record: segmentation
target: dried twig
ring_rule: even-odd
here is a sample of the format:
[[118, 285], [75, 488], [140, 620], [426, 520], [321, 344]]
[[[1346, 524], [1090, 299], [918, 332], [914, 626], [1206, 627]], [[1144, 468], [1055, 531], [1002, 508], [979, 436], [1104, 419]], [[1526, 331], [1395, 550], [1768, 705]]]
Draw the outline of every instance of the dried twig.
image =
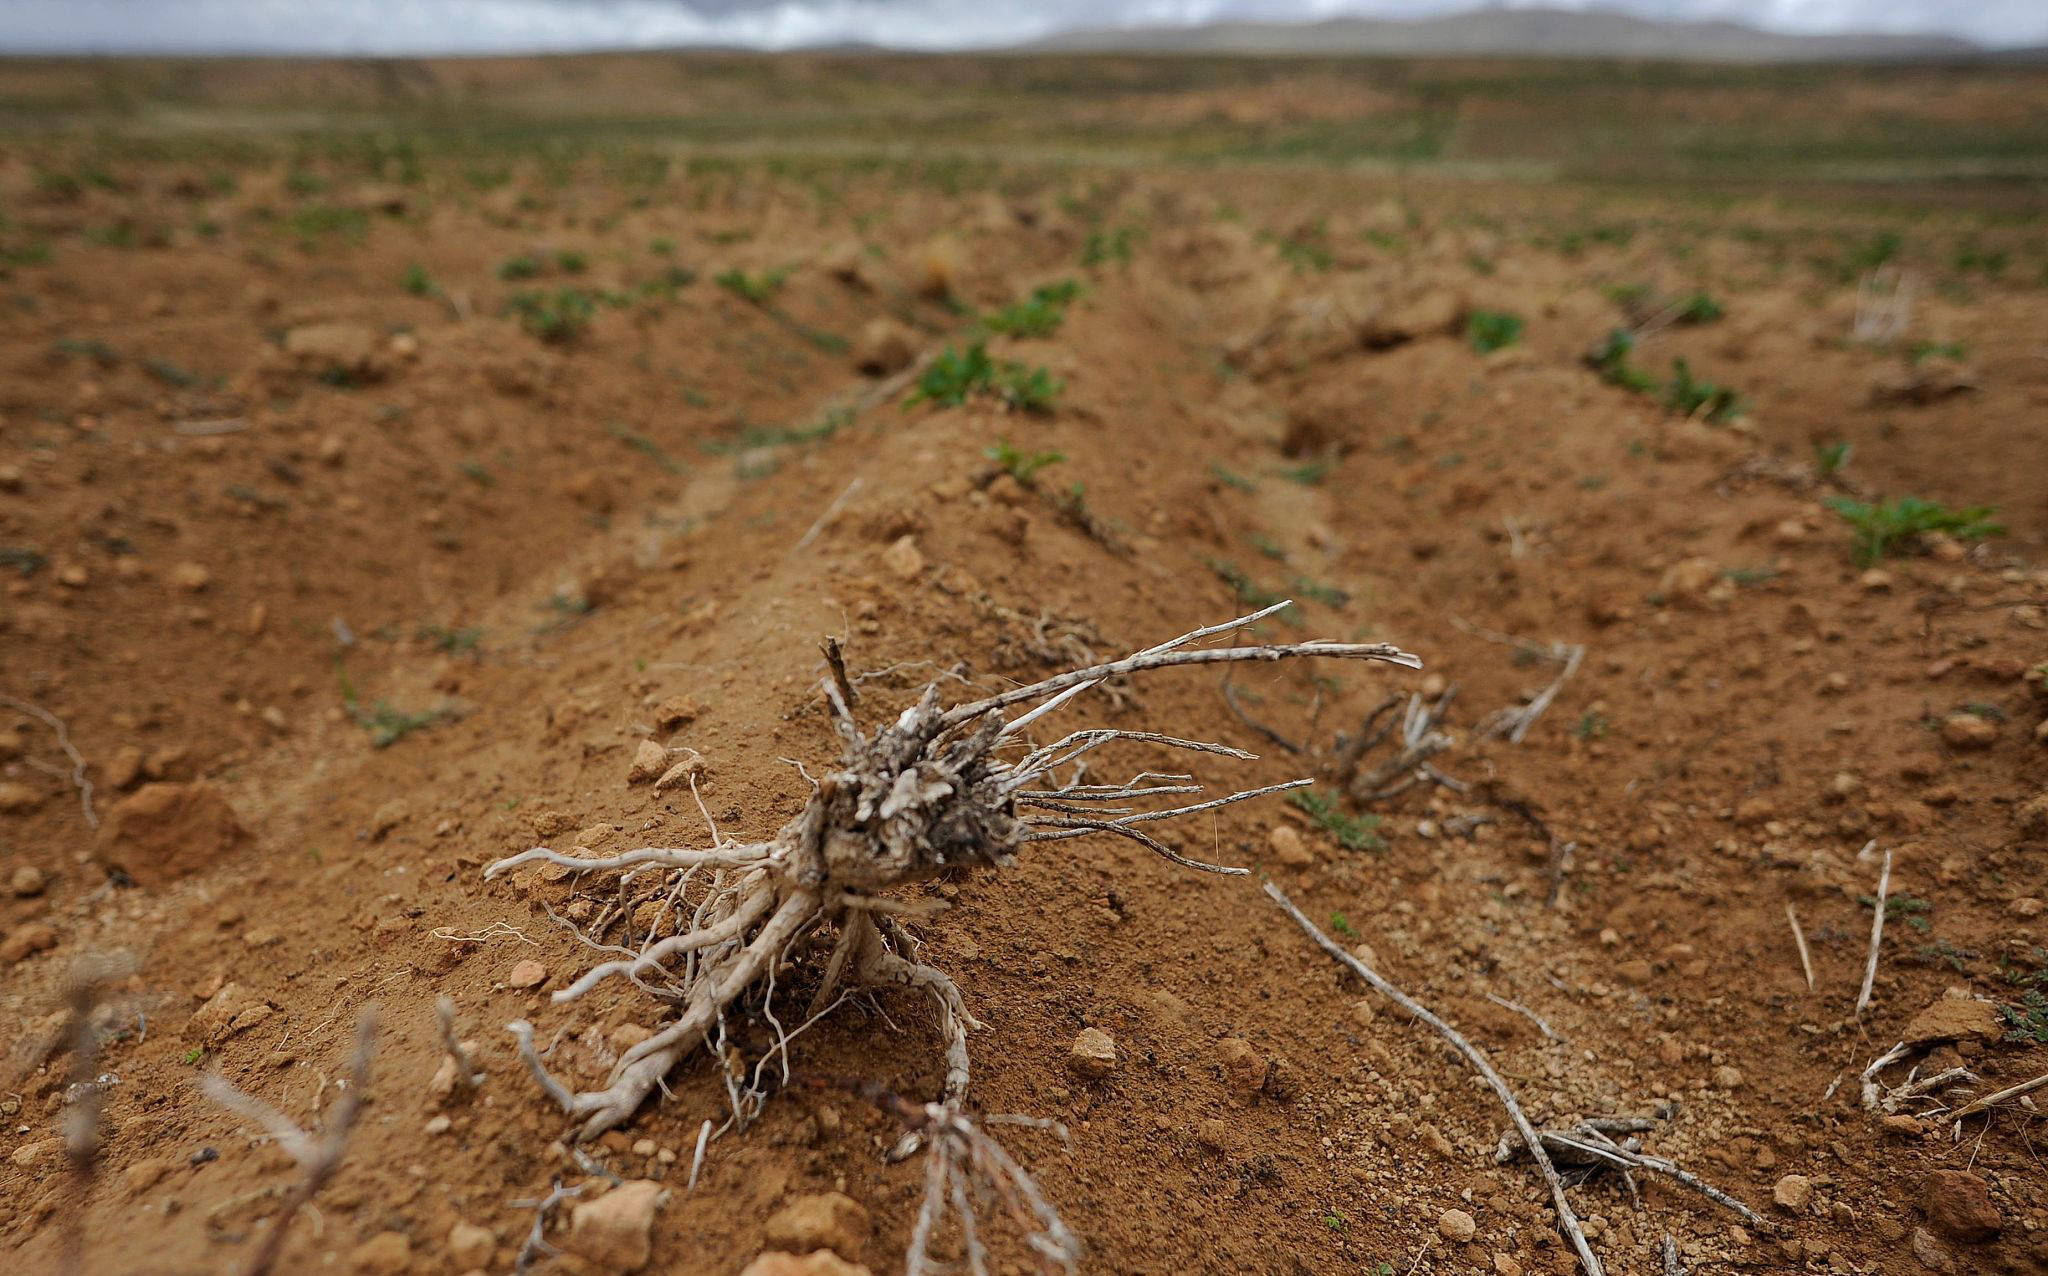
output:
[[1534, 724], [1548, 709], [1566, 682], [1578, 671], [1586, 653], [1584, 645], [1554, 641], [1547, 646], [1473, 625], [1453, 615], [1451, 623], [1462, 631], [1487, 641], [1543, 654], [1560, 665], [1560, 672], [1551, 682], [1530, 696], [1526, 703], [1497, 710], [1483, 719], [1474, 731], [1479, 738], [1502, 737], [1513, 743], [1520, 743]]
[[1301, 912], [1275, 883], [1266, 882], [1265, 891], [1310, 937], [1315, 943], [1386, 997], [1434, 1029], [1474, 1066], [1503, 1104], [1550, 1189], [1561, 1228], [1572, 1241], [1586, 1276], [1602, 1276], [1603, 1268], [1592, 1251], [1568, 1199], [1564, 1184], [1543, 1146], [1540, 1135], [1526, 1117], [1512, 1092], [1484, 1054], [1451, 1026], [1327, 937], [1310, 919]]
[[1274, 729], [1251, 717], [1243, 708], [1237, 700], [1230, 676], [1227, 672], [1220, 685], [1221, 694], [1232, 713], [1245, 725], [1288, 753], [1299, 755], [1303, 752], [1302, 747], [1287, 738]]
[[1810, 992], [1815, 989], [1815, 979], [1808, 945], [1793, 905], [1788, 901], [1786, 905], [1786, 913], [1807, 986]]
[[68, 730], [63, 721], [39, 705], [7, 695], [0, 695], [0, 707], [7, 707], [41, 722], [52, 730], [60, 748], [73, 766], [69, 778], [79, 794], [84, 817], [89, 827], [96, 829], [100, 823], [93, 803], [94, 786], [87, 773], [89, 765], [71, 741]]
[[558, 1177], [553, 1181], [547, 1197], [531, 1200], [517, 1200], [508, 1203], [511, 1208], [531, 1209], [535, 1211], [534, 1221], [515, 1258], [514, 1273], [525, 1273], [535, 1259], [555, 1255], [558, 1251], [545, 1240], [546, 1225], [554, 1210], [563, 1201], [580, 1195], [583, 1189], [580, 1185], [566, 1188]]
[[818, 518], [791, 550], [792, 555], [808, 547], [812, 542], [863, 485], [863, 478], [855, 477], [826, 508]]
[[[1024, 1238], [1042, 1273], [1074, 1273], [1082, 1247], [1030, 1175], [956, 1103], [916, 1103], [871, 1082], [837, 1082], [902, 1121], [909, 1143], [927, 1148], [925, 1189], [906, 1255], [905, 1276], [926, 1276], [952, 1269], [930, 1258], [931, 1243], [949, 1207], [958, 1223], [969, 1276], [988, 1276], [990, 1260], [981, 1239], [976, 1203], [996, 1202]], [[1067, 1137], [1067, 1129], [1056, 1121], [1016, 1116], [990, 1116], [982, 1124], [1019, 1125]]]
[[342, 1096], [329, 1111], [318, 1142], [280, 1112], [236, 1088], [213, 1072], [202, 1078], [199, 1087], [212, 1099], [249, 1120], [263, 1126], [300, 1167], [302, 1177], [285, 1199], [282, 1207], [251, 1260], [245, 1276], [267, 1276], [277, 1262], [292, 1221], [340, 1167], [350, 1131], [359, 1116], [369, 1081], [376, 1034], [375, 1010], [366, 1010], [358, 1021], [347, 1081], [343, 1082]]
[[[1118, 783], [1085, 782], [1083, 758], [1115, 740], [1242, 759], [1254, 756], [1225, 744], [1115, 728], [1079, 729], [1015, 758], [997, 755], [1020, 744], [1023, 729], [1080, 694], [1126, 675], [1178, 666], [1326, 657], [1419, 666], [1417, 658], [1386, 644], [1319, 642], [1205, 648], [1194, 644], [1243, 629], [1279, 610], [1280, 605], [1222, 624], [1206, 626], [1120, 660], [1097, 664], [942, 710], [936, 683], [905, 711], [863, 734], [838, 678], [824, 677], [820, 686], [841, 753], [837, 767], [816, 780], [804, 809], [767, 842], [742, 843], [714, 834], [710, 848], [646, 847], [595, 859], [538, 847], [491, 864], [487, 878], [536, 861], [604, 875], [621, 917], [653, 903], [656, 919], [629, 947], [582, 941], [616, 954], [553, 995], [557, 1004], [575, 1001], [606, 981], [624, 978], [674, 1010], [672, 1020], [622, 1054], [603, 1088], [573, 1094], [550, 1075], [523, 1020], [510, 1026], [528, 1070], [590, 1139], [626, 1120], [687, 1054], [724, 1043], [727, 1011], [762, 984], [768, 991], [751, 1012], [773, 1026], [776, 968], [813, 938], [826, 940], [830, 951], [812, 1005], [828, 1008], [841, 986], [910, 988], [932, 999], [946, 1043], [945, 1099], [957, 1099], [969, 1081], [968, 1030], [980, 1027], [950, 976], [919, 960], [889, 890], [949, 871], [1009, 866], [1024, 845], [1103, 833], [1125, 838], [1178, 865], [1232, 875], [1248, 871], [1188, 859], [1145, 827], [1300, 786], [1304, 779], [1181, 804], [1153, 803], [1201, 791], [1188, 775], [1144, 772]], [[766, 1094], [755, 1084], [744, 1093], [730, 1087], [735, 1122], [743, 1124]], [[770, 1059], [784, 1049], [789, 1035], [778, 1027]], [[1003, 710], [1025, 703], [1033, 707], [1007, 720]]]
[[[1870, 1001], [1879, 957], [1881, 940], [1886, 916], [1889, 882], [1892, 865], [1892, 853], [1889, 848], [1885, 851], [1878, 883], [1867, 963], [1860, 991], [1854, 1009], [1854, 1016], [1859, 1019]], [[1874, 840], [1866, 844], [1859, 856], [1866, 854], [1876, 844]]]
[[2048, 1072], [2041, 1075], [1991, 1094], [1973, 1100], [1955, 1111], [1949, 1119], [1958, 1123], [1964, 1118], [1987, 1110], [1997, 1105], [2023, 1096], [2048, 1084]]
[[1539, 1014], [1518, 1002], [1490, 993], [1486, 993], [1487, 1000], [1521, 1015], [1533, 1022], [1547, 1039], [1560, 1042], [1567, 1040], [1559, 1033]]
[[114, 1078], [96, 1072], [102, 1036], [93, 1021], [105, 985], [133, 970], [126, 956], [89, 958], [76, 963], [69, 976], [67, 996], [69, 1049], [71, 1058], [64, 1098], [63, 1137], [72, 1197], [67, 1213], [61, 1247], [63, 1271], [74, 1273], [84, 1271], [86, 1212], [98, 1173], [99, 1127], [103, 1093]]
[[484, 1075], [476, 1069], [470, 1056], [460, 1040], [454, 1025], [454, 1002], [450, 996], [443, 994], [437, 998], [436, 1009], [440, 1033], [445, 1053], [453, 1063], [454, 1094], [465, 1096], [474, 1092], [484, 1080]]
[[1884, 1089], [1877, 1076], [1884, 1068], [1904, 1058], [1909, 1052], [1907, 1045], [1902, 1041], [1874, 1060], [1860, 1074], [1862, 1104], [1866, 1110], [1877, 1110], [1882, 1100]]
[[1662, 1240], [1661, 1255], [1664, 1276], [1687, 1276], [1685, 1269], [1680, 1262], [1677, 1244], [1672, 1236], [1666, 1232]]

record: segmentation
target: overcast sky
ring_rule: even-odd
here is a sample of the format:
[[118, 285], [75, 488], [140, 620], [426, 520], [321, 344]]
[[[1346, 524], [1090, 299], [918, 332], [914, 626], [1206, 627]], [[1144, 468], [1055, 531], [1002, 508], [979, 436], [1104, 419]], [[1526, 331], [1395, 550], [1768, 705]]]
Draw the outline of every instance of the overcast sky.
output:
[[[274, 51], [387, 54], [648, 47], [707, 42], [777, 48], [855, 40], [902, 48], [931, 49], [1001, 45], [1080, 26], [1194, 23], [1223, 18], [1310, 19], [1337, 15], [1416, 16], [1474, 7], [1469, 0], [1041, 0], [1001, 6], [981, 0], [0, 0], [0, 51]], [[2048, 44], [2048, 0], [1603, 0], [1603, 6], [1663, 18], [1733, 19], [1776, 30], [1800, 32], [1943, 32], [1997, 45]], [[1583, 0], [1544, 0], [1551, 7], [1596, 7]]]

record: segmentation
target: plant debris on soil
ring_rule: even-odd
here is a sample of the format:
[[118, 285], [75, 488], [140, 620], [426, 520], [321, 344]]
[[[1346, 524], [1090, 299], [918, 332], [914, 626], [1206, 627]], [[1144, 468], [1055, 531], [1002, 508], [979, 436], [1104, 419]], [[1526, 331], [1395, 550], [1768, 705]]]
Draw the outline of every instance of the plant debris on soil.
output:
[[[0, 655], [0, 1243], [26, 1272], [244, 1272], [276, 1246], [278, 1272], [1370, 1272], [2048, 1272], [2048, 1179], [2039, 1166], [2048, 1059], [2047, 254], [2037, 183], [1944, 178], [1916, 148], [1973, 130], [2027, 155], [2043, 78], [2022, 66], [1953, 72], [1593, 71], [1604, 110], [1641, 116], [1640, 155], [1489, 122], [1517, 102], [1587, 139], [1612, 133], [1527, 66], [705, 56], [687, 83], [655, 57], [398, 63], [7, 63], [0, 77]], [[1679, 114], [1814, 130], [1837, 97], [1845, 156], [1913, 110], [1885, 180], [1706, 155], [1688, 186]], [[1061, 719], [1030, 719], [1024, 689], [1250, 610], [1230, 644], [1311, 655], [1396, 644], [1422, 663], [1276, 659], [1097, 672]], [[770, 849], [883, 846], [907, 811], [950, 853], [861, 876]], [[1185, 741], [1231, 754], [1212, 794], [1269, 793], [1133, 828], [1132, 802], [1188, 789]], [[1011, 767], [1080, 724], [1114, 730], [1036, 789], [1001, 790]], [[646, 846], [721, 856], [716, 875], [634, 870]], [[1047, 114], [1039, 148], [987, 110], [1029, 91]], [[1354, 977], [1361, 966], [1453, 1030], [1466, 1050]], [[675, 110], [679, 141], [653, 137], [636, 94]], [[1413, 104], [1453, 95], [1462, 132]]]

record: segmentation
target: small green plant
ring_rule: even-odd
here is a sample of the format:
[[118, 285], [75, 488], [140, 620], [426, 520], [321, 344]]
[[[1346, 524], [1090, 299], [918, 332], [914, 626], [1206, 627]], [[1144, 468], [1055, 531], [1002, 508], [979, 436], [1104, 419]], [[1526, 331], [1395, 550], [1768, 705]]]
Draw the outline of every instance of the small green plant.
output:
[[1699, 417], [1716, 424], [1725, 424], [1740, 419], [1746, 412], [1744, 401], [1735, 390], [1707, 379], [1695, 377], [1685, 359], [1674, 359], [1672, 378], [1665, 390], [1664, 401], [1667, 408], [1687, 418]]
[[417, 637], [433, 646], [437, 650], [450, 655], [470, 654], [479, 650], [484, 633], [482, 627], [469, 627], [453, 628], [437, 625], [421, 626], [417, 631]]
[[1276, 469], [1274, 473], [1287, 480], [1303, 486], [1319, 486], [1334, 468], [1333, 461], [1322, 459]]
[[1586, 356], [1586, 361], [1599, 375], [1603, 382], [1637, 393], [1649, 393], [1654, 387], [1654, 380], [1650, 375], [1628, 362], [1634, 346], [1634, 337], [1626, 328], [1614, 328], [1602, 344]]
[[737, 268], [731, 268], [714, 275], [713, 283], [756, 305], [764, 305], [778, 293], [786, 281], [788, 273], [786, 269], [766, 271], [755, 277]]
[[1012, 407], [1031, 412], [1051, 412], [1062, 387], [1044, 367], [1032, 368], [1011, 360], [999, 364], [988, 356], [985, 343], [976, 341], [963, 352], [949, 346], [927, 366], [912, 394], [904, 402], [906, 410], [928, 401], [943, 406], [959, 406], [976, 394], [993, 394]]
[[530, 253], [526, 253], [510, 258], [500, 264], [496, 270], [497, 278], [505, 282], [520, 282], [534, 279], [542, 273], [543, 264], [539, 257]]
[[1023, 452], [1005, 440], [987, 450], [986, 455], [1020, 485], [1027, 487], [1033, 486], [1037, 475], [1042, 469], [1065, 460], [1064, 454], [1056, 451]]
[[1823, 478], [1833, 477], [1843, 470], [1851, 458], [1853, 447], [1848, 441], [1835, 441], [1833, 443], [1814, 443], [1815, 470]]
[[2011, 1042], [2025, 1044], [2048, 1045], [2048, 996], [2037, 989], [2029, 989], [2023, 993], [2020, 1002], [2001, 1006], [2000, 1010], [2008, 1028], [2006, 1039]]
[[1069, 279], [1035, 288], [1028, 298], [1010, 304], [984, 318], [981, 324], [991, 332], [1025, 338], [1044, 338], [1054, 334], [1063, 320], [1067, 308], [1080, 294], [1082, 287], [1078, 281]]
[[1256, 491], [1255, 480], [1230, 470], [1219, 464], [1213, 463], [1209, 467], [1211, 475], [1227, 486], [1246, 492]]
[[1713, 322], [1724, 317], [1725, 311], [1721, 304], [1704, 291], [1696, 291], [1678, 303], [1674, 321], [1682, 324], [1697, 325]]
[[413, 732], [435, 724], [450, 715], [446, 707], [414, 712], [402, 710], [386, 701], [378, 701], [372, 708], [365, 708], [360, 702], [344, 667], [337, 661], [336, 669], [345, 708], [351, 718], [368, 733], [373, 747], [382, 750]]
[[144, 370], [164, 385], [172, 388], [185, 389], [197, 387], [203, 383], [203, 377], [166, 360], [152, 359], [144, 361]]
[[1328, 231], [1326, 222], [1319, 220], [1297, 235], [1268, 236], [1282, 260], [1289, 264], [1296, 273], [1326, 272], [1334, 266], [1334, 256], [1328, 244]]
[[1333, 912], [1331, 916], [1331, 928], [1339, 934], [1347, 938], [1355, 938], [1357, 933], [1346, 917], [1340, 912]]
[[1910, 365], [1917, 366], [1931, 359], [1939, 359], [1959, 363], [1968, 359], [1971, 350], [1965, 343], [1955, 342], [1939, 343], [1925, 340], [1914, 343], [1909, 349], [1908, 356]]
[[671, 474], [681, 473], [684, 467], [652, 439], [617, 422], [609, 422], [606, 427], [608, 433], [615, 439], [629, 447], [646, 455], [665, 471]]
[[1091, 232], [1084, 243], [1079, 263], [1086, 269], [1112, 262], [1127, 266], [1132, 259], [1135, 247], [1141, 233], [1136, 228], [1125, 226], [1108, 231], [1098, 230]]
[[400, 284], [408, 294], [417, 297], [430, 297], [439, 295], [441, 290], [424, 266], [418, 263], [412, 263], [406, 268]]
[[459, 472], [482, 488], [488, 489], [495, 486], [496, 480], [491, 471], [481, 462], [472, 459], [460, 462], [458, 466]]
[[660, 256], [673, 256], [677, 250], [677, 245], [673, 238], [665, 236], [656, 236], [649, 241], [648, 250], [652, 254]]
[[195, 1065], [204, 1057], [204, 1047], [194, 1047], [186, 1052], [182, 1057], [183, 1063], [188, 1066]]
[[1903, 497], [1890, 502], [1867, 502], [1840, 497], [1829, 499], [1827, 506], [1854, 529], [1853, 555], [1858, 566], [1871, 567], [1886, 557], [1901, 553], [1922, 535], [1938, 531], [1962, 540], [1977, 540], [2004, 533], [2004, 527], [1993, 519], [1998, 510], [1992, 506], [1972, 506], [1957, 510], [1915, 497]]
[[556, 253], [555, 260], [556, 267], [567, 274], [582, 274], [588, 267], [588, 256], [580, 251], [564, 250]]
[[47, 564], [47, 557], [39, 551], [31, 547], [19, 546], [0, 546], [0, 567], [11, 567], [23, 578], [32, 577]]
[[1290, 800], [1336, 840], [1342, 848], [1353, 851], [1382, 851], [1386, 849], [1386, 842], [1374, 831], [1380, 821], [1374, 816], [1352, 816], [1342, 810], [1332, 800], [1311, 788], [1294, 791]]
[[1571, 729], [1571, 735], [1582, 741], [1590, 741], [1603, 738], [1608, 734], [1610, 725], [1604, 714], [1591, 710], [1585, 711]]
[[589, 293], [577, 288], [564, 288], [551, 291], [516, 292], [507, 302], [507, 309], [518, 317], [521, 327], [532, 336], [552, 344], [564, 344], [574, 341], [586, 330], [596, 315], [596, 302]]
[[[1251, 577], [1235, 564], [1223, 559], [1208, 559], [1207, 564], [1213, 572], [1231, 588], [1239, 605], [1261, 610], [1287, 600], [1283, 596], [1259, 586]], [[1298, 627], [1303, 623], [1298, 607], [1291, 606], [1279, 613], [1280, 618]]]
[[1475, 310], [1467, 317], [1466, 338], [1477, 353], [1487, 354], [1518, 344], [1524, 330], [1524, 321], [1517, 315], [1505, 311]]

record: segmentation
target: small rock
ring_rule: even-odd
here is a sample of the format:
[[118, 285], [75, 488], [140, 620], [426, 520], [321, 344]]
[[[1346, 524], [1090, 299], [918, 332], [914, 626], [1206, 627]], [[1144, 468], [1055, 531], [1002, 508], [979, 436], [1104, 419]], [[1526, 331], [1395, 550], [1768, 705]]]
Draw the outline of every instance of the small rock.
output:
[[351, 1269], [366, 1276], [402, 1276], [411, 1264], [411, 1245], [405, 1234], [393, 1230], [379, 1233], [354, 1248], [350, 1255]]
[[119, 748], [107, 764], [104, 781], [108, 788], [124, 791], [133, 787], [143, 777], [144, 753], [139, 747], [130, 745]]
[[658, 728], [665, 732], [671, 732], [691, 723], [705, 711], [704, 702], [693, 696], [679, 696], [666, 699], [655, 708], [655, 720]]
[[199, 592], [206, 588], [211, 579], [209, 570], [204, 565], [187, 561], [173, 565], [168, 574], [168, 579], [172, 585], [187, 592]]
[[1216, 1151], [1227, 1151], [1229, 1146], [1229, 1126], [1219, 1118], [1205, 1118], [1198, 1124], [1197, 1139], [1203, 1146]]
[[1927, 1270], [1945, 1273], [1955, 1270], [1954, 1257], [1947, 1247], [1926, 1228], [1914, 1228], [1911, 1235], [1910, 1248], [1915, 1258]]
[[1883, 1117], [1881, 1125], [1885, 1132], [1903, 1137], [1921, 1137], [1928, 1127], [1916, 1117], [1905, 1114], [1893, 1114]]
[[1645, 959], [1633, 959], [1618, 963], [1615, 969], [1616, 975], [1625, 982], [1638, 986], [1649, 983], [1654, 975], [1654, 968], [1651, 962]]
[[1691, 603], [1699, 601], [1718, 578], [1719, 574], [1711, 562], [1703, 558], [1694, 557], [1682, 560], [1667, 570], [1661, 579], [1658, 592], [1671, 602]]
[[1713, 1083], [1716, 1088], [1726, 1090], [1733, 1090], [1742, 1086], [1744, 1078], [1742, 1071], [1732, 1066], [1724, 1065], [1714, 1069], [1712, 1076]]
[[1263, 1089], [1267, 1072], [1267, 1061], [1246, 1041], [1235, 1037], [1223, 1039], [1218, 1045], [1218, 1056], [1224, 1081], [1228, 1087], [1242, 1098], [1251, 1099]]
[[883, 566], [899, 579], [907, 582], [914, 580], [922, 574], [925, 568], [925, 560], [912, 535], [904, 535], [893, 542], [882, 555]]
[[151, 783], [114, 805], [101, 831], [95, 854], [101, 863], [145, 887], [160, 887], [207, 867], [237, 848], [248, 836], [222, 790], [209, 782], [186, 783]]
[[42, 922], [30, 922], [8, 933], [4, 940], [0, 940], [0, 963], [14, 964], [24, 960], [28, 957], [56, 946], [58, 942], [57, 932], [50, 924]]
[[514, 989], [523, 990], [537, 989], [548, 980], [548, 971], [539, 961], [526, 959], [515, 964], [508, 973], [505, 980], [507, 986]]
[[1796, 1213], [1803, 1211], [1811, 1200], [1812, 1184], [1807, 1177], [1796, 1174], [1787, 1174], [1779, 1179], [1773, 1189], [1773, 1200], [1777, 1206], [1787, 1211]]
[[452, 1119], [444, 1114], [435, 1116], [425, 1123], [423, 1130], [428, 1136], [438, 1136], [449, 1132], [452, 1128]]
[[496, 1247], [495, 1237], [489, 1229], [464, 1222], [458, 1222], [452, 1227], [447, 1240], [447, 1249], [450, 1262], [455, 1268], [463, 1270], [488, 1267]]
[[1473, 1239], [1477, 1231], [1475, 1219], [1468, 1212], [1458, 1209], [1448, 1209], [1441, 1214], [1438, 1223], [1438, 1230], [1443, 1237], [1455, 1243], [1467, 1243]]
[[1073, 1041], [1067, 1056], [1067, 1063], [1070, 1070], [1080, 1076], [1090, 1078], [1106, 1077], [1115, 1071], [1118, 1063], [1118, 1054], [1114, 1039], [1107, 1032], [1091, 1027], [1082, 1030]]
[[42, 1140], [20, 1145], [10, 1154], [10, 1161], [17, 1169], [33, 1170], [40, 1165], [55, 1161], [63, 1147], [57, 1140]]
[[1895, 581], [1891, 573], [1881, 568], [1872, 568], [1863, 572], [1859, 577], [1859, 586], [1867, 592], [1885, 592], [1891, 590]]
[[767, 1219], [765, 1234], [767, 1244], [796, 1254], [828, 1249], [848, 1260], [858, 1261], [869, 1235], [870, 1223], [867, 1211], [857, 1202], [842, 1193], [828, 1192], [794, 1197]]
[[661, 777], [668, 769], [668, 756], [665, 747], [652, 740], [642, 740], [636, 747], [628, 772], [627, 779], [630, 784], [648, 783]]
[[2019, 918], [2032, 918], [2040, 916], [2044, 910], [2044, 902], [2041, 898], [2028, 896], [2014, 899], [2008, 904], [2008, 911]]
[[1519, 1262], [1506, 1253], [1495, 1253], [1492, 1259], [1493, 1268], [1497, 1276], [1522, 1276], [1523, 1269]]
[[17, 868], [11, 876], [9, 881], [10, 889], [16, 897], [27, 898], [40, 895], [47, 886], [47, 877], [43, 870], [33, 865], [24, 865]]
[[915, 357], [915, 336], [904, 324], [885, 316], [873, 319], [863, 326], [855, 343], [855, 366], [858, 371], [871, 376], [886, 376], [908, 367]]
[[1949, 715], [1942, 723], [1941, 734], [1945, 743], [1958, 750], [1974, 750], [1988, 748], [1997, 741], [1998, 726], [1987, 718], [1970, 712], [1958, 712]]
[[1315, 860], [1298, 831], [1290, 825], [1281, 824], [1273, 827], [1268, 836], [1268, 844], [1276, 860], [1284, 866], [1292, 868], [1305, 868], [1313, 865]]
[[666, 1195], [661, 1183], [645, 1180], [632, 1180], [619, 1185], [597, 1199], [576, 1205], [572, 1210], [570, 1228], [563, 1246], [607, 1271], [635, 1272], [649, 1261], [652, 1250], [651, 1231], [656, 1210]]
[[131, 1193], [140, 1194], [156, 1184], [172, 1167], [168, 1160], [148, 1158], [133, 1163], [123, 1171], [123, 1182]]
[[694, 778], [699, 777], [705, 772], [705, 762], [702, 754], [693, 749], [682, 749], [680, 760], [674, 762], [655, 780], [654, 787], [657, 791], [680, 785], [686, 785]]
[[802, 1256], [780, 1251], [767, 1251], [758, 1256], [742, 1271], [741, 1276], [873, 1276], [866, 1266], [848, 1262], [829, 1250], [821, 1250]]
[[1959, 1170], [1933, 1170], [1923, 1179], [1921, 1204], [1931, 1228], [1945, 1238], [1972, 1244], [1988, 1242], [2001, 1233], [2003, 1221], [2000, 1212], [1990, 1197], [1988, 1183], [1976, 1174]]
[[42, 801], [41, 794], [29, 786], [16, 782], [0, 782], [0, 814], [21, 814], [34, 810]]

